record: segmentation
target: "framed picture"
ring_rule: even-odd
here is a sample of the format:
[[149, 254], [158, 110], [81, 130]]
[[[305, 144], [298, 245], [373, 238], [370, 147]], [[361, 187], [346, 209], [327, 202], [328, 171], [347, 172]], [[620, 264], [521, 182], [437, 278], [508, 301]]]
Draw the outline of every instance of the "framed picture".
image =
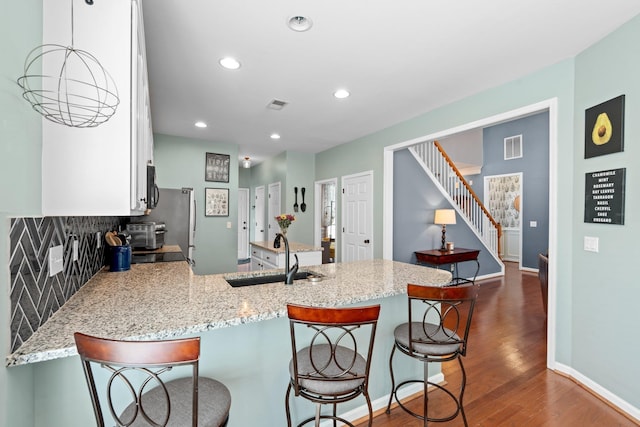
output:
[[211, 153], [206, 153], [205, 176], [205, 181], [216, 182], [222, 182], [229, 183], [229, 177], [230, 155]]
[[625, 94], [617, 97], [590, 108], [585, 111], [585, 150], [584, 159], [624, 151], [624, 126]]
[[229, 216], [229, 189], [217, 188], [205, 188], [205, 216], [221, 217]]
[[585, 173], [585, 202], [584, 223], [611, 224], [624, 225], [625, 209], [625, 200], [626, 168], [615, 169]]

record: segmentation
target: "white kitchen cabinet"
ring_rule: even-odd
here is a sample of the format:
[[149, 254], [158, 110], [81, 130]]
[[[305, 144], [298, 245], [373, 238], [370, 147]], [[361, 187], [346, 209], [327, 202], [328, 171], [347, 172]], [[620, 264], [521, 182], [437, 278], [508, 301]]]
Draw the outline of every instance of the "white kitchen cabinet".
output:
[[[251, 243], [251, 270], [256, 271], [272, 269], [280, 269], [285, 267], [286, 255], [283, 249], [272, 249], [269, 244], [267, 248], [261, 244]], [[299, 267], [305, 266], [320, 265], [322, 262], [322, 251], [318, 248], [313, 248], [302, 250], [298, 250], [294, 248], [290, 253], [290, 269], [295, 263], [294, 253], [298, 258]], [[297, 243], [296, 246], [302, 246]]]
[[[48, 216], [117, 216], [140, 215], [146, 210], [147, 187], [147, 165], [153, 164], [153, 148], [142, 15], [142, 6], [138, 0], [119, 0], [97, 1], [89, 7], [84, 0], [74, 0], [74, 47], [92, 54], [115, 80], [120, 101], [116, 113], [106, 122], [94, 128], [76, 128], [54, 123], [43, 118], [42, 170], [42, 213]], [[71, 3], [44, 1], [43, 6], [43, 44], [71, 45]], [[61, 65], [55, 57], [48, 60], [46, 54], [42, 63], [44, 75], [55, 76], [59, 74]]]

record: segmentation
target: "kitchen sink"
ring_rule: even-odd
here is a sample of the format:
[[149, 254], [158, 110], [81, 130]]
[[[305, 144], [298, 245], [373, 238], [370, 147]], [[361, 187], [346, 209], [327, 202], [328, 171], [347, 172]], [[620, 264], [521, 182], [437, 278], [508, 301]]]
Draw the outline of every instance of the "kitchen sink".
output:
[[[285, 273], [280, 273], [278, 274], [267, 275], [259, 276], [248, 277], [232, 278], [224, 278], [232, 287], [239, 287], [263, 284], [272, 283], [285, 282]], [[312, 272], [305, 271], [303, 272], [297, 272], [294, 276], [294, 280], [306, 279], [311, 276], [318, 277], [318, 275]]]

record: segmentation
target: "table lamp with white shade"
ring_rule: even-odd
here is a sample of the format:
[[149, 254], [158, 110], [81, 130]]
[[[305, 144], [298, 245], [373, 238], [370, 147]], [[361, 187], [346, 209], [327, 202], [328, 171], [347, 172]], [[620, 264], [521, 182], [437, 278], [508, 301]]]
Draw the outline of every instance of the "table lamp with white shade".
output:
[[443, 251], [447, 251], [446, 244], [446, 225], [456, 224], [456, 215], [454, 209], [436, 209], [434, 219], [434, 224], [442, 225], [442, 242], [440, 250]]

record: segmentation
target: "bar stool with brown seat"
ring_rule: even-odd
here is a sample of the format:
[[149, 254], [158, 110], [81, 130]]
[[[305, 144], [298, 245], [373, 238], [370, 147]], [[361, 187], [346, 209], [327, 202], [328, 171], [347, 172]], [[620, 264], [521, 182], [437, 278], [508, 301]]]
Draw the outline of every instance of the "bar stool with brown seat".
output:
[[[291, 427], [290, 394], [292, 389], [295, 394], [316, 403], [316, 414], [299, 423], [298, 427], [313, 421], [318, 427], [321, 419], [329, 419], [340, 422], [353, 427], [352, 423], [337, 415], [337, 404], [353, 399], [361, 395], [366, 399], [369, 415], [369, 427], [372, 422], [372, 407], [368, 390], [370, 364], [380, 306], [374, 306], [347, 308], [328, 308], [312, 307], [289, 304], [287, 308], [290, 325], [292, 352], [292, 358], [289, 365], [290, 377], [285, 399], [287, 421], [287, 425]], [[331, 415], [321, 414], [321, 404], [330, 404], [334, 407]]]
[[[466, 375], [461, 358], [466, 355], [468, 336], [478, 288], [473, 284], [445, 287], [424, 286], [409, 284], [407, 288], [408, 298], [408, 322], [397, 326], [394, 331], [395, 342], [391, 354], [389, 362], [391, 378], [391, 392], [386, 412], [390, 413], [391, 404], [394, 397], [401, 408], [410, 414], [424, 421], [424, 427], [429, 421], [436, 422], [450, 421], [461, 413], [465, 427], [468, 425], [463, 405], [463, 399], [466, 382]], [[436, 362], [440, 363], [458, 359], [461, 372], [461, 382], [457, 396], [444, 385], [435, 383], [429, 381], [429, 363]], [[396, 386], [393, 370], [393, 357], [396, 349], [413, 358], [423, 362], [423, 379], [406, 380]], [[398, 390], [411, 383], [423, 383], [423, 413], [419, 414], [411, 410], [398, 399]], [[438, 417], [430, 417], [428, 410], [429, 397], [427, 392], [430, 385], [434, 390], [444, 392], [456, 408], [449, 415]], [[419, 321], [414, 320], [414, 312], [421, 314]]]
[[[107, 412], [118, 427], [160, 426], [165, 427], [218, 427], [227, 425], [231, 401], [229, 390], [219, 381], [198, 375], [200, 348], [200, 337], [160, 341], [121, 341], [96, 337], [76, 332], [74, 336], [78, 352], [80, 356], [88, 386], [98, 427], [114, 424], [104, 418]], [[192, 375], [182, 378], [165, 378], [164, 374], [181, 366], [189, 370]], [[96, 384], [102, 384], [104, 378], [105, 388], [100, 390]]]

